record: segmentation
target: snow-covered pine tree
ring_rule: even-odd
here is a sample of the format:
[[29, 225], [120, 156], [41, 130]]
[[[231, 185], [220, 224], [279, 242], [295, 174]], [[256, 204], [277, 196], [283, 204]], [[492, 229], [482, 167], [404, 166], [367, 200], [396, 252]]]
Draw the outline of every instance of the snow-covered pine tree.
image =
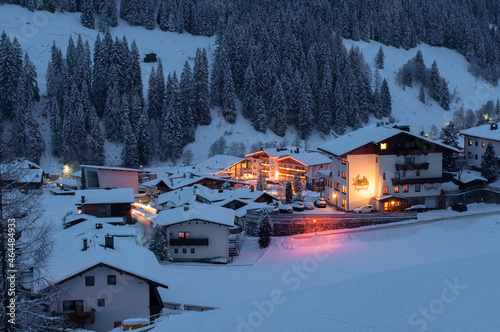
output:
[[26, 134], [25, 145], [25, 155], [27, 159], [35, 163], [40, 163], [41, 156], [45, 149], [44, 139], [40, 131], [38, 123], [34, 119], [28, 118], [25, 127]]
[[440, 101], [441, 91], [441, 80], [439, 72], [436, 61], [434, 60], [430, 70], [428, 79], [427, 84], [427, 86], [429, 90], [429, 95], [435, 100], [439, 102]]
[[110, 139], [115, 141], [119, 139], [121, 135], [120, 131], [122, 122], [121, 119], [121, 107], [123, 106], [121, 103], [119, 94], [117, 84], [113, 84], [108, 93], [107, 99], [104, 112], [105, 128], [106, 132], [106, 136]]
[[268, 125], [268, 119], [267, 112], [265, 108], [264, 103], [261, 96], [259, 94], [254, 102], [253, 100], [253, 102], [255, 109], [254, 108], [255, 117], [252, 121], [254, 129], [260, 132], [265, 133], [267, 129]]
[[346, 130], [347, 120], [346, 105], [341, 86], [340, 82], [337, 82], [335, 86], [334, 96], [335, 124], [334, 128], [337, 134], [342, 135], [344, 134]]
[[129, 64], [129, 70], [130, 84], [131, 90], [129, 91], [130, 95], [137, 95], [139, 98], [142, 107], [143, 101], [143, 91], [142, 76], [140, 64], [140, 54], [137, 45], [134, 39], [131, 45]]
[[[455, 129], [454, 129], [453, 125], [448, 125], [443, 127], [440, 134], [439, 138], [441, 142], [454, 148], [458, 148], [458, 136]], [[455, 166], [453, 157], [453, 153], [445, 152], [443, 154], [443, 169], [449, 171], [453, 171]]]
[[385, 56], [381, 45], [378, 52], [376, 56], [375, 57], [375, 65], [377, 69], [384, 69], [384, 62]]
[[297, 120], [298, 120], [297, 127], [299, 133], [299, 137], [304, 140], [308, 138], [312, 132], [313, 122], [313, 103], [311, 90], [308, 79], [305, 74], [303, 77], [303, 84], [299, 89], [299, 93], [298, 97], [299, 103], [298, 115]]
[[124, 147], [122, 151], [122, 162], [124, 167], [137, 168], [139, 165], [139, 155], [137, 141], [131, 126], [130, 121], [123, 126], [124, 130], [122, 134], [124, 137]]
[[256, 190], [260, 191], [264, 191], [267, 187], [267, 183], [266, 178], [264, 174], [265, 173], [260, 173], [257, 179]]
[[302, 192], [302, 181], [300, 177], [300, 174], [295, 174], [293, 180], [292, 184], [293, 186], [293, 191], [296, 195]]
[[182, 126], [182, 121], [179, 114], [178, 109], [173, 106], [173, 103], [168, 103], [164, 112], [165, 112], [163, 124], [163, 129], [160, 134], [160, 159], [164, 161], [168, 159], [175, 161], [182, 155], [182, 149], [184, 146], [184, 130]]
[[155, 255], [158, 261], [163, 262], [167, 261], [168, 257], [168, 247], [165, 233], [160, 225], [156, 225], [153, 227], [153, 231], [148, 245], [148, 249], [152, 251]]
[[139, 165], [148, 165], [152, 159], [153, 155], [153, 146], [151, 140], [150, 132], [149, 127], [149, 120], [148, 115], [146, 109], [142, 109], [139, 116], [136, 133], [138, 150], [138, 155]]
[[424, 84], [421, 84], [419, 89], [419, 93], [418, 97], [420, 101], [424, 104], [425, 104], [426, 98], [425, 93]]
[[147, 30], [154, 30], [155, 28], [155, 0], [146, 0], [146, 5], [144, 15], [144, 25]]
[[154, 67], [151, 70], [149, 77], [148, 86], [148, 93], [147, 97], [148, 105], [148, 116], [151, 118], [157, 118], [156, 104], [157, 92], [158, 85], [157, 80], [156, 71]]
[[388, 117], [391, 115], [392, 111], [392, 103], [391, 96], [388, 84], [386, 79], [384, 77], [384, 79], [381, 86], [380, 97], [383, 111], [383, 115], [384, 117]]
[[222, 114], [227, 122], [232, 124], [236, 122], [236, 116], [237, 118], [236, 109], [236, 97], [232, 75], [231, 69], [228, 62], [225, 68], [224, 67], [222, 98]]
[[439, 98], [439, 105], [445, 110], [449, 110], [450, 108], [451, 97], [449, 92], [448, 85], [444, 78], [440, 78], [440, 82], [439, 93], [440, 97]]
[[19, 80], [22, 69], [22, 61], [21, 54], [19, 54], [19, 50], [14, 42], [11, 42], [9, 38], [5, 32], [3, 32], [0, 41], [0, 112], [4, 118], [12, 119], [14, 115], [13, 107]]
[[[282, 86], [281, 81], [277, 78], [275, 78], [275, 82], [271, 96], [271, 128], [276, 135], [283, 137], [286, 132], [286, 117], [287, 107], [285, 97]], [[257, 117], [262, 116], [260, 113], [257, 113]], [[262, 121], [262, 119], [257, 119], [257, 121]]]
[[243, 108], [242, 111], [245, 118], [252, 120], [256, 119], [255, 108], [255, 101], [258, 94], [255, 80], [255, 76], [253, 70], [252, 63], [251, 61], [246, 70], [243, 81], [242, 94], [242, 104]]
[[272, 225], [268, 214], [266, 210], [262, 210], [261, 215], [259, 221], [259, 244], [261, 248], [267, 248], [269, 245], [271, 241], [272, 229]]
[[186, 61], [183, 70], [181, 74], [180, 87], [180, 93], [181, 117], [183, 121], [183, 125], [185, 132], [185, 140], [186, 144], [194, 142], [195, 138], [196, 124], [194, 115], [192, 111], [195, 105], [195, 95], [192, 72], [188, 61]]
[[94, 29], [95, 27], [95, 21], [94, 8], [93, 1], [91, 0], [83, 0], [83, 8], [81, 16], [81, 22], [83, 26], [90, 29]]
[[210, 157], [221, 154], [226, 154], [227, 148], [228, 148], [227, 143], [227, 141], [224, 136], [220, 136], [211, 146], [210, 145], [208, 157], [210, 158]]
[[499, 165], [495, 150], [492, 144], [489, 142], [482, 157], [481, 164], [480, 163], [481, 175], [484, 177], [490, 182], [496, 179], [498, 175], [499, 171]]
[[198, 48], [196, 53], [195, 62], [193, 70], [194, 92], [195, 96], [193, 113], [197, 124], [202, 125], [211, 125], [211, 116], [209, 106], [209, 97], [208, 62], [207, 55], [205, 49], [201, 50]]
[[88, 128], [86, 131], [87, 135], [86, 140], [86, 152], [85, 163], [92, 165], [102, 165], [105, 163], [104, 140], [104, 135], [102, 131], [100, 121], [94, 108], [89, 110], [87, 115], [88, 121]]
[[328, 61], [325, 67], [325, 71], [321, 87], [319, 98], [319, 107], [318, 116], [316, 120], [317, 127], [320, 132], [325, 135], [329, 134], [332, 126], [333, 120], [333, 105], [334, 99], [333, 95], [334, 91], [333, 85], [333, 81], [331, 69]]

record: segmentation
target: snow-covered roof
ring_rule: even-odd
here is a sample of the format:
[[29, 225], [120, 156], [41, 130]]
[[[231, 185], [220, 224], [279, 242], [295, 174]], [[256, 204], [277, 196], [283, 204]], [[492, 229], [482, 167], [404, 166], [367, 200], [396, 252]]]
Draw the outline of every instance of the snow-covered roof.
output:
[[81, 222], [86, 222], [86, 221], [105, 224], [104, 223], [114, 224], [118, 224], [123, 223], [123, 217], [101, 217], [97, 218], [96, 216], [85, 214], [71, 214], [66, 217], [65, 222], [65, 223], [70, 224], [75, 221], [78, 220], [84, 220]]
[[200, 169], [223, 170], [238, 163], [239, 162], [246, 159], [247, 158], [243, 158], [227, 155], [216, 155], [196, 165], [196, 167]]
[[325, 143], [318, 147], [318, 149], [336, 156], [341, 156], [346, 154], [369, 143], [377, 144], [392, 137], [402, 133], [414, 137], [414, 138], [426, 141], [432, 144], [435, 144], [444, 148], [458, 152], [458, 150], [454, 148], [434, 140], [421, 136], [413, 134], [410, 132], [395, 128], [383, 125], [379, 126], [374, 124], [362, 128]]
[[[153, 253], [149, 250], [136, 244], [135, 237], [119, 237], [125, 234], [133, 235], [133, 228], [128, 226], [112, 226], [104, 224], [102, 229], [95, 229], [95, 224], [86, 222], [56, 233], [54, 237], [55, 243], [51, 256], [48, 261], [48, 269], [53, 283], [60, 283], [99, 265], [105, 265], [151, 282], [157, 285], [168, 288], [163, 277], [164, 273]], [[104, 247], [105, 235], [109, 233], [111, 235], [117, 234], [114, 238], [114, 249]], [[88, 239], [88, 249], [83, 251], [83, 237]]]
[[38, 165], [32, 162], [25, 159], [18, 159], [8, 163], [0, 164], [1, 171], [3, 179], [13, 181], [13, 180], [20, 183], [41, 182], [43, 177], [43, 169]]
[[79, 171], [72, 173], [70, 176], [77, 178], [81, 178], [82, 177], [82, 173], [80, 169]]
[[[128, 203], [134, 203], [134, 192], [132, 188], [116, 188], [114, 189], [103, 189], [81, 190], [77, 190], [75, 193], [75, 204], [79, 205], [83, 203], [86, 204], [105, 204]], [[82, 202], [82, 196], [84, 196], [84, 202]]]
[[491, 130], [492, 125], [490, 124], [485, 124], [487, 125], [483, 125], [463, 130], [458, 134], [465, 136], [471, 136], [496, 141], [500, 141], [500, 129]]
[[458, 174], [453, 177], [458, 180], [460, 180], [458, 181], [465, 184], [468, 183], [478, 180], [478, 181], [489, 182], [486, 178], [482, 176], [480, 172], [476, 171], [472, 171], [468, 170], [470, 171], [465, 171], [459, 176]]
[[150, 187], [152, 188], [157, 186], [160, 181], [163, 181], [165, 184], [167, 180], [167, 177], [159, 177], [159, 178], [145, 182], [139, 185], [146, 187]]
[[209, 193], [213, 191], [205, 186], [199, 185], [195, 185], [193, 186], [185, 187], [172, 191], [159, 195], [157, 199], [158, 204], [160, 205], [164, 204], [168, 202], [174, 206], [181, 206], [189, 202], [194, 202], [197, 193]]
[[236, 217], [240, 218], [245, 216], [249, 210], [256, 210], [264, 208], [262, 207], [270, 206], [266, 203], [251, 202], [246, 205], [239, 208], [240, 209], [235, 210], [235, 213]]
[[108, 170], [124, 171], [137, 172], [142, 172], [142, 170], [138, 169], [125, 168], [121, 167], [110, 167], [106, 166], [90, 165], [80, 165], [81, 169], [82, 168], [103, 169]]
[[187, 210], [183, 207], [166, 210], [159, 213], [156, 219], [155, 223], [161, 226], [167, 226], [192, 220], [196, 219], [228, 226], [233, 226], [234, 222], [235, 214], [233, 210], [213, 205], [200, 203], [192, 203]]
[[252, 190], [248, 188], [239, 188], [234, 190], [226, 190], [220, 191], [216, 190], [201, 192], [197, 192], [197, 194], [208, 200], [212, 202], [224, 201], [230, 198], [247, 199], [254, 201], [263, 195], [268, 195], [277, 201], [277, 198], [262, 191]]
[[332, 160], [320, 152], [302, 152], [300, 153], [296, 153], [285, 156], [279, 159], [279, 161], [280, 161], [285, 158], [290, 157], [296, 160], [305, 165], [310, 166], [324, 164], [329, 164]]
[[59, 184], [64, 186], [77, 187], [77, 180], [66, 178], [60, 178], [56, 180], [55, 179], [54, 183]]
[[317, 172], [318, 176], [323, 177], [329, 177], [333, 174], [331, 174], [331, 170], [320, 170]]

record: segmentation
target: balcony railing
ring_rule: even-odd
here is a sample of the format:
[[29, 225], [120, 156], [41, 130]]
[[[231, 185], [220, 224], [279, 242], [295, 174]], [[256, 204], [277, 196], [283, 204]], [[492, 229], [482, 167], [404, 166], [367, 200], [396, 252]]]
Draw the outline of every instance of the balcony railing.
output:
[[429, 166], [429, 163], [425, 162], [426, 163], [409, 163], [399, 164], [395, 164], [397, 172], [398, 171], [419, 170], [427, 170]]
[[209, 244], [209, 239], [207, 238], [192, 238], [190, 239], [170, 239], [170, 245], [177, 246], [189, 246], [193, 245], [200, 246], [208, 246]]

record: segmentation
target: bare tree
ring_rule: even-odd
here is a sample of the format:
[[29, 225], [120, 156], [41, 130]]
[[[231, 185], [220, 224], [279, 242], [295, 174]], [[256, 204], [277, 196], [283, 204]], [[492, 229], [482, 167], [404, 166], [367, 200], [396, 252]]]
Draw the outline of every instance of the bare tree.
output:
[[50, 310], [50, 303], [58, 297], [59, 292], [46, 277], [47, 273], [45, 264], [52, 248], [51, 231], [51, 223], [43, 219], [44, 212], [40, 207], [40, 197], [41, 189], [32, 188], [29, 180], [33, 172], [26, 161], [13, 158], [7, 146], [3, 128], [0, 127], [0, 269], [1, 273], [0, 284], [0, 295], [2, 303], [0, 307], [0, 331], [63, 331], [63, 317], [52, 317]]

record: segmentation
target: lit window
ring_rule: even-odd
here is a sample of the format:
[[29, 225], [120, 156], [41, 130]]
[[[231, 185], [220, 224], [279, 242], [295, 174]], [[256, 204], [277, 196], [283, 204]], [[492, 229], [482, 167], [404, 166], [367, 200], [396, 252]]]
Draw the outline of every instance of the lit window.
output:
[[342, 172], [342, 178], [346, 179], [346, 173], [344, 172]]
[[395, 186], [394, 191], [395, 193], [399, 193], [399, 186]]
[[387, 148], [387, 143], [381, 143], [380, 148], [382, 150], [388, 149]]
[[485, 144], [486, 143], [482, 142], [482, 146], [484, 149], [485, 145]]
[[337, 192], [339, 189], [339, 183], [335, 181], [334, 184], [334, 188]]
[[344, 208], [345, 210], [346, 208], [346, 200], [344, 199], [342, 199], [342, 205]]
[[94, 276], [86, 276], [85, 279], [85, 285], [88, 286], [94, 286], [95, 284]]
[[344, 185], [342, 185], [342, 193], [346, 194], [346, 186]]
[[181, 239], [190, 239], [190, 232], [179, 232], [178, 234], [178, 238]]
[[471, 146], [472, 146], [472, 141], [470, 138], [468, 141], [468, 145]]
[[348, 161], [344, 158], [342, 158], [342, 164], [346, 164], [347, 162]]
[[409, 191], [409, 186], [407, 185], [403, 185], [403, 192], [406, 193]]
[[383, 189], [383, 193], [384, 195], [388, 195], [389, 191], [389, 187], [388, 186], [384, 186]]

